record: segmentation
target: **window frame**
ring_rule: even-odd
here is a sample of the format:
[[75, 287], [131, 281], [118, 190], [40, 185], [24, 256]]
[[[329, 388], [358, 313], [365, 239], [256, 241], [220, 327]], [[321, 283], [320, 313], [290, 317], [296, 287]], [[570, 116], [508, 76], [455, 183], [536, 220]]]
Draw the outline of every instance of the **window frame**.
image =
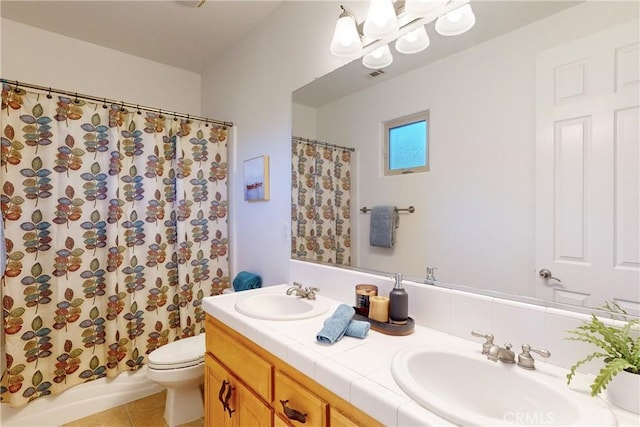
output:
[[[417, 113], [383, 122], [384, 141], [383, 148], [383, 167], [384, 176], [392, 176], [413, 173], [429, 172], [429, 130], [430, 126], [429, 119], [429, 110], [425, 110]], [[425, 130], [425, 165], [416, 167], [400, 169], [390, 169], [390, 144], [389, 137], [391, 129], [408, 125], [424, 121], [426, 125]]]

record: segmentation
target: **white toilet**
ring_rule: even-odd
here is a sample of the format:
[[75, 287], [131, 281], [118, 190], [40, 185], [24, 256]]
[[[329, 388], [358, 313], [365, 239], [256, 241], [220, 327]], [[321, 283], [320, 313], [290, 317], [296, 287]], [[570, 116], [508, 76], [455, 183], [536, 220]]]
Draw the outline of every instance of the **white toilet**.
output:
[[200, 386], [204, 381], [204, 371], [205, 333], [196, 336], [182, 339], [165, 345], [151, 352], [148, 357], [147, 378], [167, 388], [164, 416], [167, 424], [171, 427], [197, 420], [204, 415], [203, 400]]

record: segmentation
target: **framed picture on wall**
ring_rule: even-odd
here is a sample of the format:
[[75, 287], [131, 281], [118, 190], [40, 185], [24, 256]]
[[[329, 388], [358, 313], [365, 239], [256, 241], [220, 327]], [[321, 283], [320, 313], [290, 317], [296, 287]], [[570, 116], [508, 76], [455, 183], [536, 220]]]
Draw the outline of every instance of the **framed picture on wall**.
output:
[[243, 169], [244, 185], [244, 200], [249, 202], [256, 201], [269, 201], [269, 158], [266, 154], [265, 155], [250, 159], [244, 161]]

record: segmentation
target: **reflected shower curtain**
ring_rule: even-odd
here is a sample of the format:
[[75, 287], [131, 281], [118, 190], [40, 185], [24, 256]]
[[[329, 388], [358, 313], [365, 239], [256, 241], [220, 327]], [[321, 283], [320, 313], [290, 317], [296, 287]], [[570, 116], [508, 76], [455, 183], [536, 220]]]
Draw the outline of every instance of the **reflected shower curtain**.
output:
[[292, 258], [312, 260], [347, 266], [351, 264], [351, 243], [350, 198], [351, 152], [344, 149], [316, 145], [294, 139], [292, 143]]
[[128, 111], [121, 107], [11, 88], [5, 84], [2, 89], [0, 198], [9, 260], [1, 286], [6, 363], [1, 383], [1, 401], [17, 408], [43, 395], [58, 393], [76, 384], [142, 367], [151, 351], [171, 341], [201, 333], [205, 329], [201, 298], [219, 293], [228, 286], [227, 197], [227, 128], [207, 123], [173, 118], [152, 112]]

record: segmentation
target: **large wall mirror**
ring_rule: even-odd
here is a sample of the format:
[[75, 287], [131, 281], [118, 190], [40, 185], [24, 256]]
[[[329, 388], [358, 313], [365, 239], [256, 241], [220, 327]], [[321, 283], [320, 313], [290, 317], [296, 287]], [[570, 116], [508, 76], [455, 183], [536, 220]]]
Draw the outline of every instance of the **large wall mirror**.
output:
[[[350, 223], [349, 245], [351, 266], [424, 279], [427, 267], [435, 267], [436, 282], [589, 307], [616, 301], [631, 313], [640, 314], [640, 283], [639, 66], [639, 6], [638, 2], [471, 1], [477, 24], [467, 33], [454, 37], [439, 36], [428, 23], [431, 46], [420, 54], [404, 56], [394, 51], [394, 63], [375, 76], [357, 60], [293, 92], [293, 135], [355, 149], [350, 154], [351, 185], [348, 212]], [[429, 172], [384, 176], [383, 122], [422, 111], [429, 111]], [[393, 249], [369, 246], [369, 215], [360, 209], [377, 205], [414, 206], [415, 213], [401, 212]]]

